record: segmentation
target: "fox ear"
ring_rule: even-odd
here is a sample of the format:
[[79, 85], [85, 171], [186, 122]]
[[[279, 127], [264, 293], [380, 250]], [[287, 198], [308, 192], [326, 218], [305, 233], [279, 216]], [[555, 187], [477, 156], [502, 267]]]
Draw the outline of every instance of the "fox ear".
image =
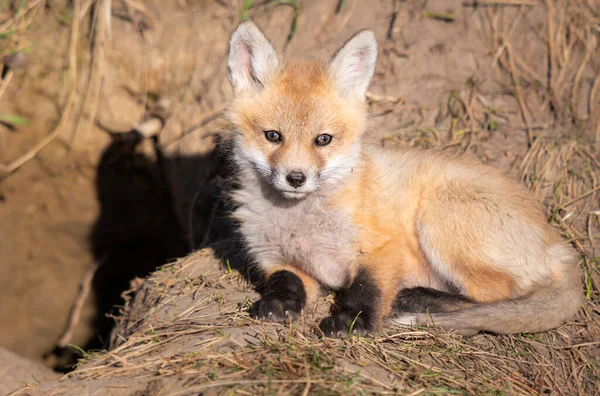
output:
[[335, 54], [329, 66], [329, 73], [343, 97], [363, 100], [374, 73], [377, 54], [377, 44], [373, 32], [369, 30], [361, 30], [347, 41]]
[[277, 68], [279, 63], [276, 51], [265, 36], [254, 23], [249, 20], [240, 24], [233, 33], [230, 42], [228, 61], [228, 66], [229, 78], [235, 94], [248, 90], [258, 91], [267, 84], [270, 77]]

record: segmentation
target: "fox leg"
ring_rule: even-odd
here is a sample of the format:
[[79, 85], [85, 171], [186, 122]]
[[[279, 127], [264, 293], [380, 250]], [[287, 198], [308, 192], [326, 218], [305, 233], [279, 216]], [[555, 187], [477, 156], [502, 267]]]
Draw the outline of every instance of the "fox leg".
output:
[[364, 335], [375, 327], [380, 310], [382, 298], [381, 290], [370, 272], [365, 268], [360, 268], [352, 283], [342, 297], [338, 313], [323, 320], [320, 325], [320, 328], [326, 336], [333, 337], [342, 337], [351, 332], [354, 334]]
[[278, 322], [284, 322], [297, 319], [300, 315], [302, 309], [308, 304], [316, 300], [319, 292], [319, 285], [316, 280], [299, 269], [288, 265], [283, 265], [270, 268], [266, 271], [266, 280], [262, 294], [262, 298], [254, 304], [253, 311], [255, 317], [262, 320], [268, 320]]
[[374, 330], [381, 324], [383, 318], [391, 313], [398, 290], [405, 285], [419, 284], [424, 275], [421, 263], [407, 251], [397, 244], [390, 243], [375, 251], [361, 258], [361, 264], [351, 284], [342, 297], [338, 313], [323, 320], [319, 326], [326, 336], [335, 337], [342, 337], [350, 333], [362, 335]]

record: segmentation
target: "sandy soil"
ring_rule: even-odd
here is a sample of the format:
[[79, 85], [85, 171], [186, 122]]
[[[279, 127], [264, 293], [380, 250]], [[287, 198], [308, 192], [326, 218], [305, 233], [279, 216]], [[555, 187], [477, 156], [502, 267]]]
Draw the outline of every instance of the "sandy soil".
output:
[[[0, 183], [0, 298], [0, 345], [17, 353], [63, 368], [73, 361], [73, 348], [55, 350], [57, 340], [63, 334], [83, 278], [97, 267], [91, 289], [69, 343], [86, 348], [105, 348], [112, 320], [105, 317], [134, 277], [144, 277], [162, 264], [222, 238], [217, 218], [212, 218], [218, 189], [215, 180], [223, 165], [213, 151], [215, 134], [226, 134], [227, 126], [220, 112], [231, 97], [224, 64], [228, 37], [240, 18], [243, 1], [150, 1], [113, 3], [109, 28], [99, 11], [94, 25], [89, 27], [90, 10], [81, 10], [76, 47], [70, 46], [74, 11], [71, 2], [50, 1], [23, 35], [23, 42], [35, 44], [24, 67], [17, 69], [0, 102], [0, 113], [18, 114], [31, 121], [25, 126], [0, 125], [0, 162], [7, 163], [26, 152], [53, 129], [70, 106], [59, 136], [33, 159]], [[450, 145], [521, 178], [547, 204], [549, 218], [556, 209], [566, 236], [580, 243], [584, 279], [589, 286], [590, 304], [598, 299], [597, 248], [598, 226], [590, 212], [598, 209], [596, 192], [585, 196], [567, 211], [559, 206], [581, 196], [597, 186], [594, 138], [600, 137], [600, 100], [596, 33], [582, 29], [564, 39], [565, 24], [586, 22], [583, 12], [568, 14], [563, 1], [556, 6], [556, 49], [571, 48], [557, 53], [553, 66], [553, 96], [546, 93], [546, 6], [470, 6], [460, 1], [349, 1], [336, 13], [337, 1], [303, 1], [293, 39], [287, 42], [295, 12], [291, 6], [254, 7], [249, 14], [273, 41], [277, 49], [291, 55], [328, 55], [357, 29], [372, 28], [380, 44], [379, 61], [371, 90], [371, 139], [387, 144]], [[585, 349], [573, 362], [588, 371], [570, 376], [561, 370], [553, 383], [543, 373], [523, 370], [514, 392], [530, 392], [540, 380], [542, 388], [592, 390], [585, 377], [597, 373], [597, 366], [580, 363], [598, 351]], [[598, 310], [591, 304], [570, 329], [552, 334], [567, 346], [599, 338]], [[109, 134], [131, 130], [150, 115], [160, 115], [166, 124], [156, 141], [136, 141], [133, 134]], [[484, 338], [482, 350], [501, 351], [514, 340]], [[99, 389], [132, 379], [115, 376], [94, 385]], [[454, 343], [454, 339], [426, 335], [426, 343]], [[162, 389], [164, 384], [142, 379], [138, 386]], [[243, 286], [244, 295], [231, 295], [232, 301], [255, 296]], [[500, 375], [493, 374], [490, 389], [499, 390]], [[529, 147], [528, 133], [545, 137]], [[156, 319], [165, 323], [175, 320], [172, 312]], [[76, 56], [77, 75], [74, 79], [70, 55]], [[572, 37], [588, 37], [589, 47], [582, 45]], [[225, 315], [209, 322], [216, 326], [228, 320]], [[482, 379], [475, 388], [456, 386], [463, 390], [481, 390]], [[90, 365], [100, 368], [107, 360], [99, 360]], [[406, 386], [418, 391], [417, 379]], [[123, 338], [138, 333], [129, 328]], [[74, 379], [97, 380], [75, 374]], [[190, 300], [181, 306], [194, 310]], [[145, 307], [152, 310], [153, 295]], [[582, 11], [591, 2], [581, 1]], [[149, 330], [140, 326], [138, 336]], [[509, 372], [523, 367], [509, 365]]]

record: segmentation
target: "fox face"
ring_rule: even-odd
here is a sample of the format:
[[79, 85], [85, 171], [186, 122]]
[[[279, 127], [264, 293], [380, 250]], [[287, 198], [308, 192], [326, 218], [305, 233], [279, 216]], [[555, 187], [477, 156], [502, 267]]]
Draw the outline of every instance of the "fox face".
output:
[[228, 115], [235, 126], [234, 147], [236, 160], [242, 169], [258, 173], [267, 186], [283, 198], [290, 199], [301, 199], [318, 190], [323, 192], [340, 185], [357, 164], [360, 154], [360, 139], [366, 128], [366, 111], [364, 97], [374, 71], [377, 50], [373, 34], [369, 31], [360, 32], [349, 40], [328, 63], [316, 60], [280, 61], [273, 47], [253, 23], [242, 23], [231, 37], [228, 64], [229, 76], [235, 95]]

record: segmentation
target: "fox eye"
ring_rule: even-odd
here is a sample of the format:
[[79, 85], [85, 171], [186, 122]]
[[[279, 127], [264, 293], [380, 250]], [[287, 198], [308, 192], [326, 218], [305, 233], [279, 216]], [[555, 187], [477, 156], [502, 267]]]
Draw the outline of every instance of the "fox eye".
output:
[[331, 142], [333, 138], [331, 135], [327, 134], [321, 134], [316, 138], [315, 143], [319, 146], [325, 146], [331, 143]]
[[281, 134], [279, 132], [271, 130], [267, 131], [266, 130], [265, 135], [266, 139], [270, 141], [270, 142], [277, 143], [281, 142], [282, 138]]

